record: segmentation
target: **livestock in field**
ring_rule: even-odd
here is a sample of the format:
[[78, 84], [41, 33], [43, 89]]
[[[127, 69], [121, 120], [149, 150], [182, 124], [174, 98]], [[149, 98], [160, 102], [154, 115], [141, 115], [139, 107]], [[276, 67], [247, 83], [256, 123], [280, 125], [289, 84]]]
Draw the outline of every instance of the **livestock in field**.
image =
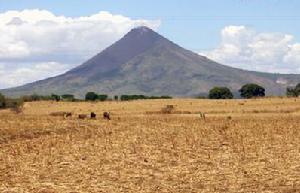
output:
[[110, 120], [110, 113], [108, 112], [104, 112], [103, 114], [103, 118], [109, 120]]
[[91, 112], [90, 117], [92, 119], [96, 119], [96, 115], [97, 116], [94, 112]]
[[68, 117], [72, 117], [72, 113], [70, 112], [61, 111], [59, 112], [54, 112], [50, 113], [50, 116], [58, 117], [62, 117], [67, 118]]
[[161, 113], [166, 114], [172, 114], [170, 113], [174, 112], [175, 108], [174, 105], [166, 105], [165, 107], [161, 109]]
[[78, 119], [86, 119], [87, 117], [87, 115], [85, 114], [79, 114], [78, 117]]

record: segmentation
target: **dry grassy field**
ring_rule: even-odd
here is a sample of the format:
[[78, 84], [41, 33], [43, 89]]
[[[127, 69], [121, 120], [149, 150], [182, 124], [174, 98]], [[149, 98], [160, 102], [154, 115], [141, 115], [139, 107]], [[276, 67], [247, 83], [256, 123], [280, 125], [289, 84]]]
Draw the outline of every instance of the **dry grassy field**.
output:
[[[300, 99], [267, 98], [248, 100], [198, 100], [194, 99], [154, 100], [123, 102], [77, 103], [49, 102], [43, 102], [25, 103], [23, 113], [17, 114], [8, 110], [0, 110], [0, 193], [20, 193], [24, 192], [53, 193], [106, 192], [217, 192], [276, 192], [293, 193], [300, 192]], [[110, 111], [112, 120], [108, 121], [99, 117], [95, 120], [79, 120], [76, 115], [92, 111], [100, 115], [105, 111]], [[50, 112], [69, 111], [73, 113], [73, 118], [53, 117]], [[161, 109], [167, 105], [174, 105], [175, 109], [172, 114], [162, 114]], [[205, 112], [205, 119], [199, 115]]]

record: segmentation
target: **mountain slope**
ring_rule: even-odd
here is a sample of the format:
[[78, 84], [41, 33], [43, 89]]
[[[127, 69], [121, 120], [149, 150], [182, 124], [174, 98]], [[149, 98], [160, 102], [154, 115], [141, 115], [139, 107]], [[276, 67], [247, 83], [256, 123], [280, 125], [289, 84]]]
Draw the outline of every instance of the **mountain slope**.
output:
[[162, 95], [185, 96], [194, 96], [206, 93], [214, 86], [226, 86], [237, 92], [241, 85], [251, 82], [257, 83], [265, 87], [268, 95], [280, 95], [284, 94], [286, 87], [300, 82], [300, 75], [286, 75], [263, 73], [247, 71], [229, 67], [217, 63], [204, 57], [184, 49], [170, 41], [148, 28], [144, 27], [140, 27], [132, 30], [120, 40], [83, 64], [59, 76], [28, 84], [23, 86], [1, 91], [5, 94], [12, 96], [16, 96], [35, 93], [42, 94], [48, 94], [55, 93], [59, 94], [70, 93], [82, 98], [86, 92], [91, 91], [113, 95], [128, 94]]

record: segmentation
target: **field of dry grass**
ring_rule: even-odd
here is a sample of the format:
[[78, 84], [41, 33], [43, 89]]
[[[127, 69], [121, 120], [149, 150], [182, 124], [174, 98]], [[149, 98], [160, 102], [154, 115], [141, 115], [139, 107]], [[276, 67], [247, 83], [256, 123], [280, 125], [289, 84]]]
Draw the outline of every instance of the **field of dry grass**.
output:
[[[275, 192], [293, 193], [300, 192], [300, 99], [267, 98], [252, 100], [195, 100], [190, 99], [172, 100], [157, 100], [126, 102], [81, 103], [45, 102], [25, 103], [23, 114], [15, 114], [7, 110], [0, 111], [0, 192], [7, 193], [32, 192], [45, 193], [114, 192]], [[104, 120], [100, 117], [96, 120], [80, 120], [76, 118], [77, 114], [88, 113], [92, 111], [101, 114], [105, 111], [110, 111], [112, 120]], [[69, 111], [76, 115], [71, 118], [53, 117], [50, 112]], [[167, 105], [175, 105], [174, 114], [160, 114], [161, 109]], [[205, 113], [205, 119], [200, 117], [200, 113]]]

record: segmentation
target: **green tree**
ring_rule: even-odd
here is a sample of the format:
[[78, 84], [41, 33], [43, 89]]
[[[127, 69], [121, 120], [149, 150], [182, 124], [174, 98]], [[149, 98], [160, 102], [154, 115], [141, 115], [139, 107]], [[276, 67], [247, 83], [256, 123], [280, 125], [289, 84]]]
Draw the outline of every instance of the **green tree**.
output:
[[298, 97], [299, 96], [299, 92], [297, 92], [295, 88], [289, 87], [288, 87], [286, 91], [286, 95], [289, 97]]
[[6, 99], [6, 104], [5, 108], [9, 108], [14, 111], [18, 113], [22, 112], [22, 109], [24, 102], [22, 99], [22, 98], [13, 99], [9, 98]]
[[94, 92], [88, 92], [87, 94], [86, 92], [85, 99], [87, 101], [96, 101], [98, 99], [98, 95]]
[[299, 83], [295, 86], [295, 90], [297, 94], [298, 97], [300, 94], [300, 83]]
[[57, 102], [60, 101], [61, 97], [59, 95], [51, 94], [51, 99], [57, 101]]
[[265, 95], [265, 88], [263, 88], [263, 87], [253, 83], [248, 83], [250, 84], [244, 84], [246, 85], [242, 86], [240, 90], [239, 90], [241, 97], [246, 98], [260, 97], [264, 97]]
[[209, 92], [208, 98], [211, 99], [232, 99], [233, 97], [233, 95], [229, 88], [225, 87], [216, 87], [212, 88]]
[[119, 100], [119, 96], [117, 95], [115, 95], [114, 98], [115, 101], [118, 101]]
[[294, 87], [288, 87], [286, 91], [286, 95], [289, 97], [298, 97], [300, 94], [300, 83], [299, 83]]
[[5, 96], [0, 93], [0, 108], [5, 108], [6, 104]]
[[101, 101], [104, 101], [108, 99], [108, 95], [98, 95], [98, 99]]
[[127, 95], [121, 95], [121, 101], [128, 101], [129, 100], [129, 96]]
[[61, 96], [62, 99], [66, 101], [74, 101], [75, 99], [74, 95], [70, 94], [65, 94]]
[[40, 96], [34, 93], [34, 94], [30, 96], [32, 101], [38, 101], [42, 98]]

